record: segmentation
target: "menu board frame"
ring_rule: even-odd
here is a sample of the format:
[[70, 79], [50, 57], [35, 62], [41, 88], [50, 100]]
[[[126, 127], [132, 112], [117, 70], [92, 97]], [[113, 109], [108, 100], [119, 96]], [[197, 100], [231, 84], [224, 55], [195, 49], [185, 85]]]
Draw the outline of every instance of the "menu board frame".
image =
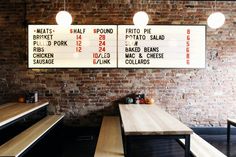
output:
[[[158, 25], [152, 24], [146, 26], [186, 26], [184, 27], [188, 26], [193, 27], [191, 26], [199, 27], [197, 26], [202, 27], [203, 27], [205, 31], [204, 32], [204, 41], [205, 39], [204, 46], [204, 65], [200, 67], [190, 67], [192, 66], [186, 67], [176, 67], [178, 66], [172, 67], [148, 67], [144, 66], [140, 67], [123, 67], [119, 65], [119, 59], [120, 61], [119, 54], [117, 54], [118, 60], [118, 68], [121, 69], [202, 69], [206, 68], [206, 61], [207, 45], [207, 25], [205, 24], [168, 24], [170, 25], [166, 24], [160, 24]], [[119, 46], [120, 42], [119, 37], [119, 26], [134, 26], [132, 25], [118, 25], [118, 38], [117, 36], [118, 40], [118, 52], [119, 50]], [[136, 28], [138, 28], [137, 26]], [[119, 51], [118, 53], [120, 53]]]
[[[84, 69], [88, 68], [95, 69], [101, 68], [102, 69], [113, 69], [118, 67], [117, 58], [117, 42], [118, 44], [117, 39], [118, 25], [101, 24], [92, 24], [86, 25], [88, 24], [84, 25], [70, 25], [73, 26], [86, 26], [84, 27], [89, 26], [108, 26], [108, 27], [110, 26], [115, 27], [116, 31], [114, 32], [115, 38], [115, 45], [116, 43], [115, 50], [115, 54], [116, 56], [114, 60], [116, 63], [117, 64], [113, 67], [103, 67], [98, 66], [94, 67], [80, 66], [63, 67], [53, 67], [49, 66], [39, 67], [30, 67], [29, 60], [29, 46], [30, 48], [29, 43], [30, 42], [29, 39], [30, 39], [29, 28], [31, 26], [57, 26], [59, 25], [43, 24], [31, 24], [29, 25], [28, 26], [28, 30], [27, 28], [28, 36], [28, 42], [27, 40], [28, 46], [27, 45], [28, 49], [28, 68], [31, 69]], [[63, 27], [61, 28], [66, 29], [68, 28], [64, 28]], [[70, 27], [69, 25], [68, 30]]]
[[[116, 67], [52, 67], [48, 66], [42, 67], [30, 67], [29, 62], [29, 24], [28, 27], [28, 31], [27, 29], [28, 35], [28, 42], [27, 40], [28, 46], [28, 68], [31, 69], [85, 69], [89, 68], [94, 69], [118, 69], [116, 68], [123, 69], [202, 69], [206, 67], [206, 61], [207, 39], [207, 26], [204, 24], [180, 24], [169, 24], [171, 25], [161, 24], [157, 25], [151, 24], [147, 26], [198, 26], [205, 27], [205, 37], [204, 35], [205, 41], [205, 46], [204, 44], [205, 49], [204, 58], [204, 62], [205, 66], [203, 67], [165, 67], [144, 67], [146, 66], [140, 67], [120, 67], [119, 64], [119, 54], [118, 50], [119, 44], [119, 26], [134, 26], [132, 25], [118, 25], [100, 24], [95, 24], [94, 26], [99, 26], [99, 25], [104, 26], [116, 26], [117, 33], [116, 31], [115, 35], [116, 33]], [[71, 25], [74, 26], [93, 26], [93, 25], [94, 24], [90, 24], [86, 25]], [[39, 26], [45, 26], [48, 24], [41, 24]], [[32, 24], [30, 24], [34, 26], [36, 25], [37, 27], [37, 24]], [[50, 26], [55, 26], [53, 25], [47, 25]]]

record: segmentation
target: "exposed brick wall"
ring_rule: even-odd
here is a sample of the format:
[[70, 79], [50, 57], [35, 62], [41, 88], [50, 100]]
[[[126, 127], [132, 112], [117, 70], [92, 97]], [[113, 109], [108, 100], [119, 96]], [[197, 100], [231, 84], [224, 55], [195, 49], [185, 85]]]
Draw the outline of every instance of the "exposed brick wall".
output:
[[[26, 90], [37, 89], [41, 98], [45, 98], [50, 100], [50, 112], [61, 113], [66, 113], [66, 123], [77, 125], [98, 125], [102, 115], [110, 115], [117, 114], [117, 104], [124, 96], [137, 92], [143, 92], [150, 96], [154, 97], [156, 103], [188, 125], [193, 126], [225, 126], [227, 117], [236, 117], [236, 6], [236, 2], [217, 1], [217, 10], [222, 11], [226, 17], [226, 23], [222, 28], [217, 30], [207, 29], [207, 48], [206, 69], [44, 69], [38, 70], [27, 69], [27, 24], [55, 24], [55, 16], [58, 11], [63, 8], [63, 1], [47, 0], [27, 0], [26, 6], [23, 0], [0, 1], [0, 30], [1, 34], [0, 47], [0, 103], [12, 100], [16, 100], [17, 96]], [[132, 24], [132, 17], [135, 12], [141, 9], [148, 12], [150, 19], [150, 24], [206, 24], [207, 18], [212, 11], [212, 6], [214, 6], [214, 2], [206, 1], [199, 2], [195, 1], [170, 1], [172, 2], [150, 0], [67, 0], [67, 7], [74, 19], [74, 24]]]

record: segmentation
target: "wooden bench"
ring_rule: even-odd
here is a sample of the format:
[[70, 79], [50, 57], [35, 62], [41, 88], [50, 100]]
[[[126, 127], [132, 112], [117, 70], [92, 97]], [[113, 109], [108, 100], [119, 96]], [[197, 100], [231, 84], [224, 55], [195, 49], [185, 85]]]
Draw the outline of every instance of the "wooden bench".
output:
[[228, 118], [227, 121], [227, 142], [229, 145], [230, 141], [231, 129], [231, 125], [236, 126], [236, 119], [234, 119]]
[[19, 156], [26, 150], [46, 133], [54, 126], [60, 121], [61, 121], [64, 116], [65, 115], [48, 115], [32, 126], [13, 138], [2, 145], [0, 147], [0, 157], [17, 157]]
[[[225, 155], [221, 152], [206, 141], [196, 134], [194, 132], [191, 136], [190, 144], [190, 148], [191, 154], [195, 157], [228, 157]], [[185, 145], [185, 141], [184, 139], [180, 139], [179, 141], [183, 146]]]
[[119, 117], [104, 117], [102, 123], [99, 135], [95, 153], [94, 157], [124, 157], [124, 153], [122, 141], [122, 137], [121, 130], [120, 121]]

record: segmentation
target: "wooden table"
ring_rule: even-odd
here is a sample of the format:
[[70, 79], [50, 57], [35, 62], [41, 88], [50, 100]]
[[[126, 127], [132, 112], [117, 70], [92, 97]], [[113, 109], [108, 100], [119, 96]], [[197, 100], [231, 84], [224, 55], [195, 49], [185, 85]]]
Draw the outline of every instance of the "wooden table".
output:
[[166, 138], [181, 139], [181, 138], [185, 139], [185, 157], [189, 157], [190, 155], [190, 136], [193, 132], [191, 129], [175, 118], [166, 112], [156, 105], [152, 105], [124, 104], [120, 104], [119, 107], [121, 118], [123, 124], [124, 144], [125, 154], [129, 157], [130, 157], [130, 146], [132, 139], [142, 137], [144, 136], [148, 138]]
[[50, 103], [47, 101], [40, 101], [36, 103], [18, 103], [16, 102], [8, 103], [0, 105], [0, 129], [9, 124], [31, 113], [37, 110], [46, 108], [46, 106]]
[[231, 125], [236, 127], [236, 119], [228, 118], [227, 119], [227, 142], [228, 146], [230, 143], [230, 139], [231, 129]]

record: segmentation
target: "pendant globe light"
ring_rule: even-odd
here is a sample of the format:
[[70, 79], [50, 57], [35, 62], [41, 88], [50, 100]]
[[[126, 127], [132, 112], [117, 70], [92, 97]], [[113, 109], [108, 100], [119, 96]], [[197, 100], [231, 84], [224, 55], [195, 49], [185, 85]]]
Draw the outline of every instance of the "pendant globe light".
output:
[[143, 11], [140, 11], [136, 13], [135, 14], [133, 17], [133, 22], [135, 26], [140, 27], [144, 27], [148, 24], [149, 18], [147, 13]]
[[65, 10], [65, 0], [64, 1], [64, 10], [63, 11], [59, 11], [56, 16], [56, 21], [58, 25], [65, 27], [70, 26], [72, 22], [72, 17], [70, 13], [66, 11]]
[[213, 29], [216, 29], [221, 27], [221, 25], [222, 27], [225, 21], [225, 17], [224, 14], [220, 12], [216, 12], [216, 0], [215, 1], [215, 12], [214, 12], [208, 17], [207, 22], [208, 26]]

